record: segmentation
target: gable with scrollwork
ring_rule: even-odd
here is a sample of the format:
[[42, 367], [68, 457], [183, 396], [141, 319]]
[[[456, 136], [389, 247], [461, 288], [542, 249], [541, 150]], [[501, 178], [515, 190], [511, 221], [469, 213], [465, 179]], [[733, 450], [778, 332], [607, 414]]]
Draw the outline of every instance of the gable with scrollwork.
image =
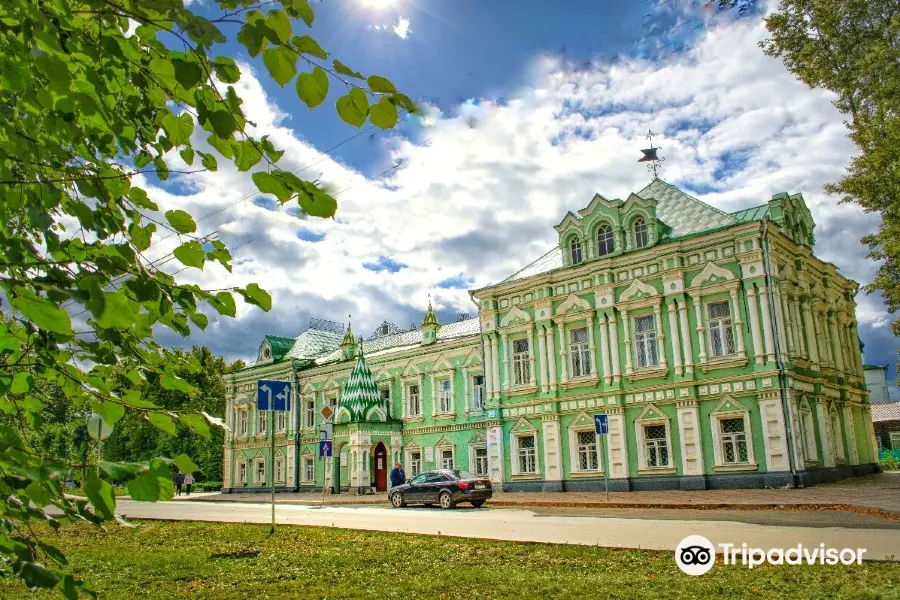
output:
[[513, 306], [511, 310], [501, 319], [500, 324], [501, 327], [511, 327], [528, 323], [532, 320], [529, 314], [517, 306]]

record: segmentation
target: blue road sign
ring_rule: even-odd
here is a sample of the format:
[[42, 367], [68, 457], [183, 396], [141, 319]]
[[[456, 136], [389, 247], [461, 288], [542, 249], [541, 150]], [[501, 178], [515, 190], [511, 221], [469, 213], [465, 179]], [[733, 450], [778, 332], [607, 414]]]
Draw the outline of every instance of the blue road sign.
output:
[[321, 440], [319, 444], [320, 457], [332, 457], [332, 440]]
[[257, 410], [290, 411], [291, 386], [290, 382], [271, 380], [258, 380], [257, 385]]
[[608, 416], [605, 414], [594, 414], [595, 427], [595, 431], [597, 435], [608, 434]]

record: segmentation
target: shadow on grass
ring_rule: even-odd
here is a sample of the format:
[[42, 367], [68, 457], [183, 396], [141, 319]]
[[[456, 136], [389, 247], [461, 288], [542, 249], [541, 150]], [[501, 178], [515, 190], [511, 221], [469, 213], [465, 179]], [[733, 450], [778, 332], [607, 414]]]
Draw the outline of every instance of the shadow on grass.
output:
[[255, 558], [259, 556], [260, 552], [252, 550], [243, 550], [227, 553], [219, 553], [210, 555], [210, 559], [244, 559]]

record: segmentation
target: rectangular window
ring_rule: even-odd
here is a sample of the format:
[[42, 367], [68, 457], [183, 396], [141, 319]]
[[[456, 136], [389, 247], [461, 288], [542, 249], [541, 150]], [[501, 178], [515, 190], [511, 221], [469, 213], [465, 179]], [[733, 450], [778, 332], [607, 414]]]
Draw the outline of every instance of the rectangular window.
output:
[[243, 410], [238, 412], [238, 417], [240, 424], [239, 431], [242, 436], [246, 436], [248, 433], [248, 425], [249, 421], [248, 414], [247, 410]]
[[379, 390], [380, 392], [380, 396], [382, 400], [385, 413], [386, 417], [390, 417], [391, 396], [390, 387], [383, 387]]
[[410, 459], [410, 463], [409, 468], [411, 477], [415, 477], [421, 472], [422, 462], [421, 451], [414, 451], [409, 453]]
[[240, 462], [242, 463], [238, 463], [237, 470], [238, 471], [237, 476], [238, 483], [247, 483], [247, 474], [246, 463]]
[[420, 390], [418, 384], [412, 384], [408, 386], [408, 400], [407, 415], [411, 417], [419, 416], [421, 412]]
[[743, 417], [733, 419], [724, 419], [720, 420], [722, 450], [723, 461], [727, 464], [745, 463], [749, 462], [747, 442], [744, 421]]
[[664, 425], [644, 426], [645, 452], [647, 467], [652, 468], [669, 467], [669, 455], [666, 437], [666, 430]]
[[265, 434], [267, 431], [267, 411], [257, 411], [257, 432], [260, 434]]
[[309, 400], [305, 402], [304, 411], [304, 428], [311, 428], [315, 427], [316, 420], [315, 409], [315, 400]]
[[255, 479], [256, 483], [260, 484], [264, 484], [266, 479], [265, 468], [265, 462], [262, 460], [256, 462], [256, 468]]
[[284, 459], [280, 457], [277, 457], [274, 462], [275, 472], [275, 482], [284, 482], [285, 480]]
[[304, 481], [309, 483], [314, 481], [315, 476], [314, 467], [314, 458], [308, 455], [302, 457], [302, 469], [301, 473]]
[[638, 368], [649, 367], [658, 365], [657, 345], [654, 315], [649, 315], [635, 318], [634, 322], [635, 330], [634, 338], [636, 363]]
[[281, 432], [285, 431], [286, 425], [286, 411], [276, 411], [276, 431]]
[[536, 444], [534, 436], [520, 436], [517, 441], [517, 454], [519, 473], [537, 473], [536, 462]]
[[587, 328], [576, 328], [569, 331], [569, 356], [570, 360], [572, 377], [583, 377], [590, 374], [591, 366], [588, 338], [588, 332]]
[[[900, 431], [890, 432], [889, 440], [890, 438], [891, 449], [900, 450]], [[879, 440], [881, 439], [879, 436]]]
[[443, 413], [448, 413], [452, 411], [452, 405], [451, 384], [450, 380], [443, 380], [438, 383], [439, 391], [439, 401], [438, 412]]
[[441, 468], [446, 469], [454, 469], [453, 449], [440, 449], [440, 462]]
[[480, 476], [487, 476], [488, 472], [488, 458], [487, 449], [484, 447], [476, 447], [474, 450], [474, 474]]
[[513, 363], [514, 385], [524, 385], [530, 383], [530, 358], [529, 343], [528, 339], [513, 340]]
[[578, 468], [582, 471], [595, 471], [599, 469], [596, 435], [594, 431], [578, 431], [577, 437]]
[[480, 411], [484, 409], [484, 375], [476, 375], [472, 377], [473, 387], [473, 397], [472, 399], [473, 403], [472, 407], [474, 411]]
[[730, 311], [730, 303], [726, 301], [707, 304], [707, 311], [710, 351], [712, 357], [716, 357], [730, 355], [735, 353], [735, 347], [734, 336]]

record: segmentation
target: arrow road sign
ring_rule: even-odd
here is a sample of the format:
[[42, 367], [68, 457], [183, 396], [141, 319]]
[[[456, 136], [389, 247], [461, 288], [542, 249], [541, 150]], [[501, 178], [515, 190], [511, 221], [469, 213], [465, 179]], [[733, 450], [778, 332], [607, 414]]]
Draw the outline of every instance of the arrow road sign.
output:
[[290, 382], [271, 380], [264, 380], [262, 379], [257, 381], [257, 410], [290, 411], [290, 406], [291, 386]]
[[597, 435], [608, 434], [608, 416], [605, 414], [594, 414], [595, 427], [595, 431]]
[[324, 440], [319, 442], [320, 457], [332, 457], [332, 440]]

